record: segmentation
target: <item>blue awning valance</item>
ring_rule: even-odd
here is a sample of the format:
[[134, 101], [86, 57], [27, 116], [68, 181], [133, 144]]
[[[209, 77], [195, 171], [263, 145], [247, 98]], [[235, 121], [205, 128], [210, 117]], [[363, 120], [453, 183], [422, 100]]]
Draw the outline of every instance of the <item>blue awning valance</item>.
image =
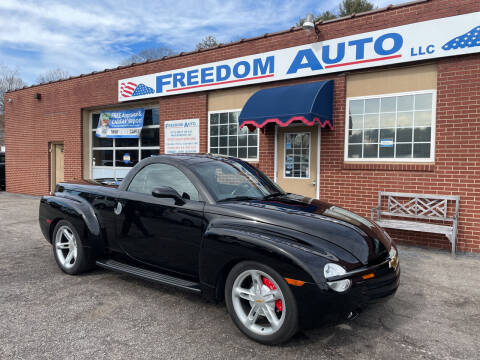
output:
[[333, 79], [328, 81], [307, 83], [303, 84], [278, 87], [259, 90], [250, 97], [240, 113], [239, 120], [240, 127], [246, 126], [251, 130], [264, 127], [268, 123], [276, 123], [280, 126], [285, 127], [294, 121], [301, 121], [307, 125], [312, 126], [317, 122], [323, 127], [327, 126], [333, 129], [332, 111], [333, 105]]

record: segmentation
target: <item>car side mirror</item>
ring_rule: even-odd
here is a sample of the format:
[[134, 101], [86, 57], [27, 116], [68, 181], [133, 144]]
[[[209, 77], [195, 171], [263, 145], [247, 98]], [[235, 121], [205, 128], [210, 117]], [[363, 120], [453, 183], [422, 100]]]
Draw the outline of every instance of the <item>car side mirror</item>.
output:
[[177, 191], [171, 187], [167, 186], [161, 186], [163, 187], [158, 187], [154, 188], [151, 195], [157, 198], [171, 198], [175, 199], [175, 204], [178, 205], [183, 205], [185, 202]]

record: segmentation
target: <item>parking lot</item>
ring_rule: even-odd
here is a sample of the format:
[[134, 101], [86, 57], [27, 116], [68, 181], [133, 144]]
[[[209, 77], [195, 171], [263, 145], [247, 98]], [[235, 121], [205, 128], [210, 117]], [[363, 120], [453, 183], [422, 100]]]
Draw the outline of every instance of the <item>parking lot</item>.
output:
[[230, 320], [223, 304], [215, 304], [204, 301], [201, 297], [103, 270], [98, 270], [82, 276], [69, 276], [61, 272], [55, 263], [50, 246], [43, 238], [38, 227], [38, 197], [0, 193], [0, 359], [141, 359], [145, 358], [178, 359], [225, 359], [242, 358], [283, 359], [344, 359], [470, 359], [477, 358], [480, 351], [480, 256], [459, 255], [455, 260], [446, 252], [400, 246], [402, 273], [401, 285], [395, 297], [386, 303], [370, 307], [355, 320], [300, 333], [290, 342], [282, 346], [272, 347], [257, 344], [243, 336]]

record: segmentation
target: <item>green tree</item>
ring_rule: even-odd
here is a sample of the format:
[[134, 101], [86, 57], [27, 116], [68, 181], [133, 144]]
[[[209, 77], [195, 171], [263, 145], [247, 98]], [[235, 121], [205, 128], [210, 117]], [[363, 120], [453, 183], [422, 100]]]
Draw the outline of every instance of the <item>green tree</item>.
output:
[[364, 12], [372, 10], [374, 6], [372, 3], [367, 0], [343, 0], [341, 4], [339, 5], [339, 9], [338, 13], [340, 17], [351, 15], [351, 14]]
[[[327, 10], [322, 13], [316, 16], [315, 15], [314, 21], [316, 22], [325, 21], [333, 19], [334, 19], [338, 16], [335, 13], [329, 10]], [[302, 26], [304, 21], [305, 21], [305, 18], [301, 18], [297, 24], [297, 26]]]
[[315, 20], [316, 21], [325, 21], [329, 20], [334, 19], [337, 17], [335, 13], [331, 11], [327, 10], [317, 16]]
[[208, 35], [199, 42], [196, 46], [196, 50], [212, 48], [213, 47], [220, 45], [220, 44], [215, 37], [216, 36], [210, 35]]
[[[339, 5], [338, 9], [333, 11], [327, 10], [315, 16], [315, 22], [325, 21], [333, 19], [350, 15], [354, 13], [359, 13], [372, 10], [375, 6], [367, 0], [343, 0]], [[306, 19], [302, 17], [296, 25], [301, 26]]]

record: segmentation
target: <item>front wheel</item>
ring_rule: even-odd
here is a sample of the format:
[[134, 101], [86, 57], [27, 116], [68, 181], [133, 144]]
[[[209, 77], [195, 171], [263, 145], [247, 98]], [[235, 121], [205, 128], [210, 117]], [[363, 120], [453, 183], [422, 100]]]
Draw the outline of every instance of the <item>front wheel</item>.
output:
[[225, 298], [228, 311], [234, 322], [241, 331], [252, 339], [265, 344], [277, 344], [287, 341], [296, 333], [298, 326], [298, 315], [296, 302], [292, 292], [283, 278], [272, 268], [256, 262], [243, 262], [236, 265], [228, 275], [225, 288]]

